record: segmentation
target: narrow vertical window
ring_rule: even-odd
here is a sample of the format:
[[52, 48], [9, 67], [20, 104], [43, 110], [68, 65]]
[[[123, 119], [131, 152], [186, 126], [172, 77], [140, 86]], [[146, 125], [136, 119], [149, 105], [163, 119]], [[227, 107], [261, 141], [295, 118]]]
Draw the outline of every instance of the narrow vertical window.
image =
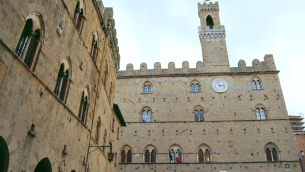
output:
[[196, 85], [192, 84], [192, 92], [195, 92], [195, 86]]
[[147, 93], [147, 86], [145, 84], [144, 89], [144, 93]]
[[198, 155], [199, 161], [200, 162], [204, 162], [203, 153], [202, 149], [199, 149]]
[[27, 20], [21, 35], [19, 41], [15, 50], [15, 52], [21, 59], [24, 52], [25, 48], [32, 33], [32, 29], [33, 25], [32, 23], [32, 19], [29, 19]]
[[119, 140], [119, 127], [117, 130], [117, 137]]
[[200, 121], [204, 121], [203, 110], [200, 110]]
[[32, 36], [30, 40], [30, 41], [27, 52], [25, 56], [25, 57], [24, 61], [26, 65], [30, 68], [31, 68], [32, 64], [34, 59], [35, 53], [37, 49], [40, 37], [40, 33], [39, 30], [36, 30]]
[[196, 109], [194, 113], [195, 117], [195, 121], [199, 121], [198, 111]]
[[195, 92], [199, 92], [199, 85], [197, 83], [195, 86]]
[[265, 114], [264, 108], [261, 108], [260, 112], [261, 114], [261, 119], [265, 120], [266, 119]]
[[148, 89], [148, 93], [151, 93], [151, 86], [149, 84]]
[[272, 158], [271, 153], [269, 149], [270, 148], [266, 148], [266, 155], [267, 161], [272, 161]]
[[126, 158], [125, 150], [123, 150], [121, 154], [121, 163], [125, 163], [125, 156]]
[[257, 88], [256, 83], [253, 79], [252, 86], [253, 84], [253, 89], [256, 90]]
[[257, 120], [260, 120], [260, 118], [261, 120], [260, 111], [257, 107], [256, 112]]
[[[107, 146], [106, 145], [107, 135], [107, 131], [105, 129], [103, 140], [103, 146]], [[103, 151], [105, 154], [105, 149], [106, 151], [105, 147], [103, 147]]]
[[130, 163], [132, 162], [132, 157], [131, 150], [128, 150], [127, 155], [127, 162]]
[[182, 159], [181, 154], [181, 153], [180, 149], [177, 149], [176, 156], [180, 158], [181, 159]]
[[278, 161], [277, 152], [278, 151], [274, 148], [273, 147], [272, 152], [273, 161]]
[[60, 96], [59, 96], [62, 101], [64, 101], [66, 93], [68, 83], [69, 79], [69, 70], [66, 70], [66, 71], [63, 77], [63, 80], [61, 89]]
[[206, 149], [205, 152], [205, 162], [210, 162], [210, 153], [208, 149]]
[[175, 151], [173, 149], [169, 152], [171, 152], [171, 160], [170, 158], [171, 163], [174, 163], [175, 161]]
[[150, 155], [149, 150], [146, 150], [145, 155], [145, 161], [147, 164], [150, 160]]
[[150, 122], [151, 120], [151, 111], [149, 109], [147, 112], [147, 122]]
[[57, 96], [58, 95], [60, 88], [61, 83], [63, 75], [64, 75], [64, 64], [62, 63], [60, 67], [59, 72], [58, 74], [56, 83], [54, 92]]
[[151, 162], [156, 162], [156, 151], [154, 150], [152, 150], [151, 155]]
[[261, 89], [260, 81], [258, 79], [257, 81], [257, 88], [258, 90]]
[[143, 110], [142, 115], [142, 122], [146, 122], [146, 114], [145, 110]]

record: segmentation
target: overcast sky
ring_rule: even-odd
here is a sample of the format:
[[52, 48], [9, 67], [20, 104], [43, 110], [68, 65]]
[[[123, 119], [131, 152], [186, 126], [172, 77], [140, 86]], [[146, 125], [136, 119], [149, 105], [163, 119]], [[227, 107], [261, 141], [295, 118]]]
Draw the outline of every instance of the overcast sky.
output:
[[[226, 39], [229, 58], [231, 67], [237, 67], [238, 61], [243, 58], [246, 62], [247, 66], [251, 66], [253, 58], [262, 61], [265, 54], [273, 54], [277, 69], [281, 71], [279, 74], [282, 88], [288, 111], [305, 112], [305, 12], [305, 0], [258, 0], [254, 1], [238, 0], [218, 0], [220, 7], [220, 17], [221, 25], [224, 25], [226, 29]], [[168, 63], [172, 61], [176, 63], [176, 68], [182, 68], [182, 61], [189, 61], [190, 68], [196, 68], [196, 61], [202, 61], [202, 55], [198, 32], [198, 26], [201, 24], [198, 16], [198, 2], [204, 1], [189, 0], [103, 0], [104, 7], [113, 7], [121, 58], [120, 69], [125, 71], [127, 63], [133, 63], [134, 69], [138, 69], [141, 63], [146, 62], [149, 70], [153, 68], [155, 62], [161, 62], [161, 68], [168, 68]]]

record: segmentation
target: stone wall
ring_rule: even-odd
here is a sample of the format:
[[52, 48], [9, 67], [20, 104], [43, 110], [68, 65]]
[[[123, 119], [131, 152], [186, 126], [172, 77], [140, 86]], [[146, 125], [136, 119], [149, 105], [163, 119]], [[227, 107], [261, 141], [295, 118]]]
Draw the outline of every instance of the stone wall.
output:
[[[116, 35], [112, 13], [107, 14], [108, 10], [103, 14], [95, 1], [80, 1], [84, 14], [84, 21], [82, 29], [78, 31], [73, 21], [73, 17], [77, 1], [44, 1], [16, 0], [12, 1], [0, 1], [0, 65], [0, 81], [1, 85], [0, 92], [0, 134], [7, 143], [9, 151], [9, 166], [8, 171], [33, 171], [42, 158], [48, 158], [54, 171], [58, 170], [62, 159], [66, 162], [65, 171], [84, 171], [87, 167], [94, 171], [105, 171], [109, 164], [107, 155], [109, 148], [104, 153], [100, 150], [87, 154], [95, 148], [88, 148], [89, 145], [96, 146], [96, 124], [99, 116], [102, 120], [100, 130], [101, 136], [107, 131], [106, 144], [109, 145], [111, 130], [113, 96], [116, 79], [116, 71], [118, 70], [119, 58]], [[41, 16], [43, 29], [42, 40], [38, 43], [41, 47], [36, 63], [35, 68], [30, 68], [14, 53], [26, 20], [34, 13]], [[66, 100], [62, 101], [54, 92], [58, 73], [61, 65], [65, 60], [70, 62], [69, 78], [70, 82]], [[78, 118], [82, 93], [85, 89], [88, 94], [88, 112], [84, 123]], [[93, 59], [90, 53], [93, 36], [98, 32], [98, 52], [97, 59]], [[27, 134], [33, 123], [36, 137]], [[67, 156], [62, 153], [66, 145]], [[100, 137], [100, 144], [104, 138]], [[108, 72], [104, 72], [107, 66]]]

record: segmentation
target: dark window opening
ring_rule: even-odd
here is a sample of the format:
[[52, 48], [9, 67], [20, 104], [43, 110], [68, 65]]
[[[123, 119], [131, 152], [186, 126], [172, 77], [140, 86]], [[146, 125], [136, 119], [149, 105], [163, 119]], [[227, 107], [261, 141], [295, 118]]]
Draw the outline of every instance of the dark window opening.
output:
[[206, 18], [207, 26], [209, 26], [210, 29], [213, 29], [214, 23], [213, 25], [213, 20], [211, 16], [209, 16]]

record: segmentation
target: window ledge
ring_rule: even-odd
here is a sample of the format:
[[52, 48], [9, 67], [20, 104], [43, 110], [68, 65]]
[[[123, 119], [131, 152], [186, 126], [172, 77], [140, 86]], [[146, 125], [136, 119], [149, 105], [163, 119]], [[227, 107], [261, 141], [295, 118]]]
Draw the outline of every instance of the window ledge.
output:
[[189, 93], [202, 93], [202, 91], [194, 92], [190, 91]]
[[154, 94], [152, 93], [140, 93], [143, 94]]

